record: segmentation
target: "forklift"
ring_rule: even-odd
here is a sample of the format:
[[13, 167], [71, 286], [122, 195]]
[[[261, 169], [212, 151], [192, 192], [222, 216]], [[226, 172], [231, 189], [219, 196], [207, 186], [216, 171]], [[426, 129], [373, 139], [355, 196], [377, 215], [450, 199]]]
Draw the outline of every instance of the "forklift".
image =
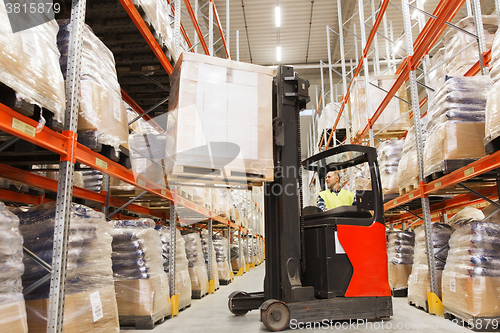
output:
[[[279, 66], [277, 75], [273, 82], [273, 148], [275, 171], [274, 181], [264, 184], [265, 202], [265, 275], [263, 292], [235, 291], [229, 295], [228, 308], [234, 315], [241, 316], [252, 310], [260, 309], [260, 319], [269, 331], [280, 331], [300, 323], [317, 323], [326, 321], [361, 320], [387, 318], [393, 315], [391, 292], [388, 281], [386, 242], [382, 190], [375, 148], [357, 145], [343, 145], [323, 151], [300, 162], [300, 122], [299, 113], [310, 99], [308, 91], [309, 82], [298, 77], [290, 66]], [[368, 166], [371, 183], [371, 188], [356, 192], [356, 205], [338, 207], [324, 212], [314, 205], [302, 208], [302, 168], [317, 173], [323, 189], [325, 175], [330, 171], [346, 172], [349, 168], [357, 170], [362, 166]]]

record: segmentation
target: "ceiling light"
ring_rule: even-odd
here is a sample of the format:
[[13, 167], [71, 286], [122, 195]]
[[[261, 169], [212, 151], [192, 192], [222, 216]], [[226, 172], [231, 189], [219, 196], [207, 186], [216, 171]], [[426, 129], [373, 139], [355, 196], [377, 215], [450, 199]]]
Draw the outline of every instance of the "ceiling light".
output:
[[277, 46], [276, 53], [277, 62], [281, 62], [281, 47], [279, 46]]
[[277, 6], [275, 9], [275, 13], [276, 27], [280, 27], [281, 23], [280, 12], [280, 7]]

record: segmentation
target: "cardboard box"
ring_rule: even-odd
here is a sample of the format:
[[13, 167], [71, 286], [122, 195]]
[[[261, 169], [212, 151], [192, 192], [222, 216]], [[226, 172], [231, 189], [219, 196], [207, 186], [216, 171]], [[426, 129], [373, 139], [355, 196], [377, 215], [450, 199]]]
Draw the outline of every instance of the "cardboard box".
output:
[[176, 267], [175, 274], [175, 292], [179, 297], [179, 309], [185, 308], [191, 304], [192, 294], [191, 281], [188, 269], [181, 270]]
[[389, 274], [389, 282], [391, 289], [396, 290], [404, 289], [408, 288], [408, 279], [411, 273], [412, 269], [412, 265], [395, 265], [390, 262], [388, 266]]
[[485, 151], [483, 142], [485, 135], [485, 122], [445, 122], [434, 129], [429, 135], [425, 143], [424, 154], [424, 177], [433, 173], [444, 170], [444, 160], [456, 159], [481, 158], [485, 156]]
[[161, 316], [165, 317], [171, 314], [171, 309], [169, 293], [169, 286], [166, 274], [159, 275], [148, 279], [130, 280], [115, 281], [116, 297], [118, 308], [118, 312], [119, 316]]
[[444, 307], [453, 312], [464, 314], [476, 317], [500, 317], [500, 277], [470, 277], [470, 276], [445, 270], [442, 277], [443, 295], [442, 299]]
[[24, 301], [21, 301], [0, 306], [0, 311], [1, 315], [0, 320], [0, 330], [4, 333], [28, 333], [27, 318], [26, 309]]
[[[68, 295], [65, 298], [63, 333], [105, 333], [120, 332], [117, 305], [114, 286], [107, 286], [99, 289]], [[28, 329], [30, 333], [46, 333], [47, 313], [49, 305], [48, 299], [26, 300], [26, 306], [28, 322]]]
[[203, 295], [208, 292], [208, 276], [207, 269], [204, 263], [203, 262], [203, 266], [190, 267], [189, 269], [189, 273], [191, 281], [191, 285], [192, 291], [200, 291], [202, 296]]
[[[428, 310], [427, 301], [427, 294], [430, 290], [430, 286], [428, 273], [428, 266], [421, 264], [414, 264], [412, 267], [412, 272], [408, 280], [408, 301], [413, 303], [417, 306]], [[438, 288], [438, 297], [441, 298], [441, 279], [443, 271], [437, 270], [436, 272]]]

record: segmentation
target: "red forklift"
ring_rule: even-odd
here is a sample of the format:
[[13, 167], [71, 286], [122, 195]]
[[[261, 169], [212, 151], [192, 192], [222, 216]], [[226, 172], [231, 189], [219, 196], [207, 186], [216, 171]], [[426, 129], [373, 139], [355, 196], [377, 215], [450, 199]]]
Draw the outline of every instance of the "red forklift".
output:
[[[280, 66], [273, 83], [273, 116], [275, 180], [264, 185], [265, 201], [265, 266], [264, 292], [235, 291], [229, 297], [228, 307], [233, 314], [241, 316], [252, 310], [260, 309], [260, 320], [271, 331], [281, 331], [289, 327], [306, 323], [321, 323], [348, 320], [365, 320], [387, 318], [393, 315], [391, 292], [388, 281], [387, 257], [382, 190], [375, 148], [357, 145], [343, 145], [318, 153], [300, 163], [300, 123], [299, 114], [309, 100], [309, 82], [298, 77], [290, 66]], [[323, 212], [315, 206], [302, 207], [302, 169], [317, 172], [322, 188], [324, 188], [324, 178], [329, 171], [347, 172], [351, 169], [351, 174], [361, 171], [361, 166], [368, 170], [371, 188], [356, 192], [356, 203], [351, 206], [343, 206]]]

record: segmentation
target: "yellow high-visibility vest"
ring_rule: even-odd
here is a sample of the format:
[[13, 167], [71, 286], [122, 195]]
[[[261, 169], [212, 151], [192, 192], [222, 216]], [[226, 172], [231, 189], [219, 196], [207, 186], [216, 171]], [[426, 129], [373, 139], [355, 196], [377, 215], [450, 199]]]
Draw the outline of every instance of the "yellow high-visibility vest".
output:
[[330, 189], [319, 192], [320, 197], [325, 201], [326, 209], [330, 209], [335, 208], [341, 206], [352, 206], [354, 199], [354, 193], [351, 192], [344, 189], [341, 189], [339, 193], [331, 192]]

